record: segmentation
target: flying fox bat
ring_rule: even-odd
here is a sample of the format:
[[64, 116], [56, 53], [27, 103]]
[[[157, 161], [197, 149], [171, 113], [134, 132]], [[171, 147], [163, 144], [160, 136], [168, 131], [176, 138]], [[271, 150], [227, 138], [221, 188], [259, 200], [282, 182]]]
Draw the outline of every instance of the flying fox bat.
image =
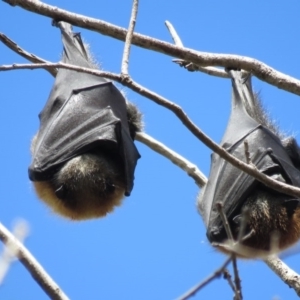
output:
[[[29, 178], [33, 183], [38, 196], [50, 206], [54, 212], [71, 219], [77, 220], [101, 217], [112, 211], [116, 205], [120, 205], [122, 198], [130, 195], [133, 187], [134, 173], [137, 161], [140, 157], [133, 141], [136, 131], [141, 130], [141, 115], [134, 105], [126, 101], [122, 94], [111, 81], [93, 75], [60, 68], [58, 72], [47, 103], [39, 115], [40, 123], [39, 131], [33, 139], [31, 148], [32, 156], [32, 162], [29, 168]], [[72, 32], [72, 26], [64, 22], [56, 22], [57, 26], [61, 28], [63, 47], [63, 53], [62, 62], [88, 68], [96, 68], [89, 60], [89, 56], [79, 34]]]
[[[211, 159], [211, 167], [208, 182], [200, 194], [198, 200], [198, 207], [207, 228], [207, 236], [210, 242], [226, 253], [226, 246], [223, 250], [222, 246], [228, 239], [224, 224], [216, 204], [221, 203], [223, 212], [227, 218], [234, 240], [239, 240], [247, 251], [237, 254], [242, 257], [253, 256], [261, 252], [266, 253], [276, 246], [278, 250], [283, 250], [296, 242], [300, 237], [300, 209], [299, 205], [300, 199], [280, 193], [265, 186], [254, 178], [235, 167], [213, 152]], [[257, 96], [253, 94], [251, 84], [251, 76], [245, 77], [239, 70], [227, 70], [232, 80], [233, 89], [231, 114], [227, 128], [220, 145], [237, 158], [245, 162], [247, 154], [252, 162], [260, 171], [276, 180], [295, 186], [300, 187], [300, 150], [294, 138], [285, 138], [268, 118]], [[245, 151], [245, 140], [248, 146], [248, 155]]]

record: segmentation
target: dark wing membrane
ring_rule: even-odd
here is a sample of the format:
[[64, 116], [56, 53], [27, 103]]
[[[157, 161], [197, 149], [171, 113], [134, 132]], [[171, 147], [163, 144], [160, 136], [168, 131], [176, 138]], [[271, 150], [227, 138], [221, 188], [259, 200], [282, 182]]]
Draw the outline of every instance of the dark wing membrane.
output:
[[[269, 130], [251, 118], [245, 109], [246, 105], [251, 108], [253, 97], [250, 80], [250, 76], [246, 81], [242, 76], [241, 72], [237, 71], [229, 71], [232, 78], [233, 87], [232, 104], [232, 110], [228, 126], [222, 141], [222, 145], [230, 153], [241, 160], [246, 161], [244, 142], [245, 138], [248, 142], [251, 161], [259, 170], [268, 175], [281, 174], [287, 183], [300, 186], [300, 172], [294, 167], [290, 158], [278, 137]], [[207, 226], [207, 236], [212, 241], [221, 240], [226, 238], [224, 227], [215, 204], [219, 202], [223, 203], [223, 210], [229, 221], [231, 221], [238, 214], [240, 209], [247, 197], [255, 188], [258, 182], [251, 176], [238, 169], [218, 156], [217, 154], [213, 154], [212, 159], [209, 180], [201, 199], [202, 214]]]
[[[55, 82], [47, 102], [40, 116], [40, 128], [33, 154], [33, 161], [29, 169], [30, 179], [34, 181], [46, 180], [52, 176], [58, 166], [64, 162], [82, 153], [96, 148], [107, 147], [111, 148], [119, 153], [124, 163], [127, 185], [126, 193], [130, 194], [133, 184], [134, 171], [137, 160], [140, 156], [129, 134], [125, 99], [117, 88], [110, 82], [103, 78], [88, 74], [64, 69], [59, 69]], [[91, 67], [79, 35], [72, 33], [70, 25], [63, 22], [59, 22], [61, 28], [64, 47], [63, 62], [84, 67]]]
[[[226, 130], [221, 143], [226, 149], [233, 148], [244, 140], [244, 138], [250, 134], [258, 128], [259, 124], [248, 115], [242, 102], [243, 94], [248, 94], [248, 90], [251, 89], [250, 84], [242, 87], [239, 83], [239, 88], [233, 87], [231, 114]], [[212, 154], [210, 173], [208, 182], [200, 200], [201, 213], [207, 227], [210, 221], [211, 210], [215, 208], [216, 201], [214, 199], [216, 194], [219, 193], [215, 190], [218, 188], [221, 174], [224, 174], [224, 167], [227, 163], [216, 154]], [[236, 81], [243, 79], [239, 78], [238, 77]], [[237, 171], [238, 173], [242, 171]], [[225, 199], [225, 194], [223, 198]]]

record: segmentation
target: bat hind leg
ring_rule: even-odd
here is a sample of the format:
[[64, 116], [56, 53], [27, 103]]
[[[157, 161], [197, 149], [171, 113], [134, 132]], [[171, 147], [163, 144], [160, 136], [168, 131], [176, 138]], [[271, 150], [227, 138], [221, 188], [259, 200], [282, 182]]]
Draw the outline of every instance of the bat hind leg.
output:
[[120, 168], [121, 164], [107, 154], [95, 153], [88, 153], [76, 157], [65, 163], [60, 170], [56, 173], [51, 181], [41, 182], [34, 182], [35, 188], [39, 197], [51, 206], [54, 211], [70, 219], [78, 220], [102, 217], [113, 210], [115, 206], [120, 205], [125, 191], [125, 184], [122, 180], [124, 177], [123, 172]]

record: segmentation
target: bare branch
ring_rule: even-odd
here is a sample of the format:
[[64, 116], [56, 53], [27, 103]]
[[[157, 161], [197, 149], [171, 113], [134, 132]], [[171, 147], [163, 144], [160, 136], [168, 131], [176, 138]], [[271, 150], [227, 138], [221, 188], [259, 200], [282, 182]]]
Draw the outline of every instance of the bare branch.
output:
[[156, 152], [162, 155], [171, 161], [176, 165], [186, 172], [188, 175], [194, 179], [196, 183], [200, 188], [204, 187], [207, 182], [206, 176], [198, 169], [196, 165], [193, 164], [185, 158], [180, 155], [160, 142], [153, 138], [147, 134], [139, 131], [136, 135], [136, 140], [140, 141]]
[[244, 142], [244, 149], [245, 153], [246, 163], [249, 164], [251, 163], [251, 159], [249, 149], [249, 145], [247, 139], [245, 139]]
[[[204, 66], [213, 66], [234, 67], [244, 69], [250, 72], [258, 78], [287, 91], [300, 95], [300, 81], [279, 72], [265, 64], [252, 58], [233, 55], [214, 54], [195, 51], [190, 49], [177, 47], [168, 43], [139, 34], [134, 34], [132, 43], [138, 46], [160, 52], [174, 57], [178, 57], [194, 64]], [[31, 11], [53, 18], [58, 18], [63, 19], [75, 25], [102, 33], [124, 41], [126, 34], [126, 30], [108, 23], [68, 12], [35, 0], [6, 0], [5, 2], [22, 7]], [[221, 148], [208, 139], [205, 144], [222, 157], [264, 183], [269, 186], [287, 194], [290, 194], [299, 197], [299, 189], [283, 184], [282, 185], [253, 169], [251, 167], [243, 166], [243, 163], [237, 160], [233, 163], [234, 158]], [[30, 272], [34, 278], [42, 277], [47, 279], [47, 274], [20, 242], [16, 241], [12, 235], [0, 224], [0, 239], [8, 244], [11, 240], [15, 242], [18, 248], [18, 255], [21, 261], [28, 269], [33, 268], [34, 270]], [[277, 258], [267, 259], [266, 263], [290, 286], [294, 288], [300, 297], [300, 290], [299, 275], [290, 269], [282, 262]], [[10, 69], [43, 68], [50, 68], [49, 73], [55, 67], [63, 67], [113, 79], [122, 83], [119, 75], [106, 72], [97, 71], [98, 75], [87, 69], [59, 64], [41, 64], [34, 67], [14, 66]], [[68, 299], [51, 280], [45, 280], [46, 289], [51, 291], [47, 294], [54, 299]], [[161, 105], [165, 106], [159, 99], [166, 100], [161, 97], [154, 100], [156, 94], [149, 92], [134, 82], [128, 82], [127, 86], [133, 85], [132, 89], [143, 95], [143, 92], [150, 95], [152, 100]], [[189, 120], [182, 109], [174, 104], [174, 110], [170, 108], [176, 115], [182, 115], [184, 125]], [[15, 50], [10, 48], [31, 61], [38, 62], [43, 62], [44, 60], [38, 61], [34, 61], [30, 53]], [[209, 279], [202, 283], [202, 287], [214, 279]], [[225, 263], [222, 271], [230, 261], [231, 257]], [[2, 70], [9, 70], [6, 65]], [[38, 283], [43, 287], [44, 283]], [[199, 132], [197, 135], [192, 131], [198, 138]], [[178, 113], [175, 109], [179, 109]], [[289, 192], [292, 187], [292, 192]], [[192, 123], [188, 128], [194, 124]]]
[[234, 300], [239, 300], [243, 299], [242, 293], [241, 280], [239, 276], [239, 274], [237, 264], [237, 259], [235, 254], [231, 254], [233, 267], [234, 275], [234, 279], [235, 287], [234, 292], [235, 290], [235, 296]]
[[[232, 263], [233, 265], [234, 274], [235, 290], [234, 288], [235, 294], [235, 300], [240, 300], [242, 299], [241, 282], [238, 271], [236, 255], [234, 252], [231, 252]], [[223, 204], [221, 202], [217, 202], [219, 203], [216, 203], [217, 209], [219, 213], [221, 218], [226, 232], [228, 237], [229, 242], [228, 240], [229, 245], [233, 245], [234, 244], [234, 240], [232, 232], [226, 215], [224, 212], [223, 208]]]
[[223, 272], [224, 279], [227, 280], [227, 281], [229, 285], [233, 291], [234, 293], [235, 291], [235, 287], [231, 277], [231, 275], [227, 269], [226, 268]]
[[[209, 66], [229, 67], [246, 70], [258, 78], [280, 88], [295, 94], [300, 95], [300, 81], [290, 76], [286, 75], [255, 59], [249, 57], [234, 55], [209, 53], [196, 51], [188, 48], [179, 47], [138, 33], [133, 33], [132, 44], [148, 49], [152, 50], [185, 60], [204, 67]], [[36, 0], [2, 0], [13, 6], [19, 6], [27, 10], [55, 19], [63, 20], [77, 26], [101, 33], [112, 37], [124, 41], [126, 36], [126, 29], [122, 28], [100, 20], [69, 12]]]
[[[133, 44], [172, 56], [178, 57], [198, 65], [195, 66], [215, 65], [240, 68], [247, 70], [259, 78], [273, 85], [299, 95], [300, 93], [300, 81], [279, 72], [265, 64], [257, 60], [251, 58], [234, 55], [220, 55], [195, 51], [187, 48], [179, 48], [173, 45], [139, 34], [133, 34]], [[70, 13], [34, 0], [8, 0], [4, 2], [12, 4], [19, 5], [27, 9], [52, 18], [61, 18], [75, 25], [102, 33], [124, 41], [126, 34], [126, 30], [102, 21]], [[290, 269], [282, 262], [277, 258], [270, 261], [269, 258], [266, 262], [289, 286], [294, 288], [299, 296], [300, 285], [299, 282], [299, 275]], [[99, 74], [94, 74], [95, 70], [84, 70], [75, 66], [64, 66], [61, 64], [52, 64], [48, 63], [31, 67], [25, 66], [2, 66], [2, 70], [16, 69], [41, 68], [45, 68], [49, 67], [49, 72], [55, 76], [50, 70], [54, 71], [55, 67], [63, 67], [113, 79], [122, 83], [119, 75], [106, 72], [95, 71]], [[19, 255], [22, 263], [29, 269], [36, 265], [35, 271], [30, 271], [33, 277], [35, 278], [48, 276], [42, 268], [25, 248], [17, 243], [21, 248]], [[257, 171], [250, 168], [243, 168], [243, 162], [232, 163], [267, 185], [287, 194], [291, 186], [283, 184], [283, 187], [275, 181], [267, 178], [263, 178]], [[68, 299], [50, 279], [51, 284], [46, 283], [46, 289], [55, 290], [54, 294], [48, 293], [52, 299]], [[44, 60], [25, 51], [19, 50], [17, 44], [15, 50], [2, 40], [10, 48], [24, 57], [33, 62], [44, 62]], [[0, 239], [4, 241], [15, 240], [9, 232], [5, 233], [5, 229], [0, 223]], [[222, 154], [222, 148], [216, 150], [213, 144], [212, 150], [218, 153], [222, 157], [226, 159], [226, 152]], [[299, 189], [294, 189], [291, 194], [299, 197]], [[132, 88], [143, 95], [143, 90], [137, 91], [141, 86], [137, 85]], [[204, 283], [203, 286], [210, 282], [208, 277], [208, 282]], [[225, 266], [230, 262], [230, 257]], [[42, 287], [44, 283], [39, 283]], [[57, 297], [56, 294], [63, 295]], [[208, 145], [209, 141], [204, 143]], [[185, 113], [179, 108], [183, 114]], [[38, 60], [34, 61], [35, 57]], [[157, 99], [156, 103], [160, 102]]]
[[[20, 55], [21, 56], [25, 58], [31, 62], [36, 63], [51, 63], [33, 54], [28, 52], [23, 49], [17, 44], [2, 33], [0, 33], [0, 41], [4, 44], [9, 48]], [[54, 68], [45, 68], [51, 75], [55, 77], [57, 73], [57, 70]]]
[[246, 173], [252, 176], [267, 186], [274, 189], [279, 192], [296, 197], [300, 198], [300, 188], [278, 181], [258, 171], [255, 167], [244, 162], [236, 158], [212, 140], [196, 126], [183, 110], [180, 106], [153, 92], [140, 85], [131, 79], [124, 80], [120, 75], [113, 73], [75, 66], [62, 63], [54, 63], [52, 64], [24, 64], [4, 65], [0, 66], [0, 71], [4, 71], [22, 69], [35, 69], [48, 67], [63, 68], [86, 73], [98, 76], [105, 77], [118, 82], [153, 101], [158, 104], [172, 111], [193, 134], [208, 147], [221, 157]]
[[250, 217], [250, 213], [249, 209], [245, 209], [245, 207], [242, 211], [242, 214], [240, 222], [240, 226], [238, 236], [238, 242], [241, 242], [246, 240], [251, 237], [254, 231], [253, 232], [253, 228], [249, 233], [245, 235], [246, 230], [248, 222]]
[[188, 299], [193, 296], [200, 290], [205, 286], [215, 279], [221, 276], [223, 273], [225, 269], [230, 262], [231, 261], [231, 257], [228, 257], [221, 267], [203, 281], [192, 288], [187, 292], [183, 295], [178, 298], [177, 300], [184, 300]]
[[69, 299], [63, 292], [60, 288], [47, 273], [43, 268], [27, 249], [26, 249], [24, 245], [19, 241], [0, 223], [0, 239], [4, 244], [12, 246], [16, 249], [16, 254], [21, 262], [26, 268], [30, 273], [34, 279], [51, 299], [60, 300], [67, 300]]
[[175, 45], [179, 47], [183, 47], [183, 44], [180, 38], [172, 24], [169, 21], [165, 21], [165, 25], [166, 25], [170, 33]]
[[289, 287], [294, 289], [298, 296], [300, 297], [300, 275], [298, 274], [290, 268], [276, 256], [272, 256], [266, 259], [265, 258], [265, 262]]
[[133, 0], [133, 3], [131, 16], [129, 24], [129, 27], [126, 36], [124, 49], [122, 61], [121, 70], [121, 75], [124, 76], [128, 76], [128, 70], [129, 58], [131, 43], [135, 26], [138, 9], [138, 0]]
[[233, 244], [234, 240], [233, 235], [228, 221], [227, 217], [224, 212], [223, 208], [223, 204], [221, 202], [217, 202], [219, 203], [216, 203], [216, 206], [222, 221], [228, 238]]

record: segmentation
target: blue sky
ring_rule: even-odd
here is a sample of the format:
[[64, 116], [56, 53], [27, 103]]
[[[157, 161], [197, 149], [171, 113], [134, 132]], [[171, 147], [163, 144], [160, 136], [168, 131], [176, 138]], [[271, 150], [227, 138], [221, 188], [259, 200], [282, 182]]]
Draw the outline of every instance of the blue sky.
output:
[[[27, 175], [27, 169], [30, 162], [30, 141], [38, 128], [38, 115], [48, 97], [54, 79], [44, 70], [0, 72], [0, 98], [2, 107], [0, 111], [1, 149], [0, 221], [10, 228], [16, 218], [24, 218], [30, 223], [31, 235], [25, 242], [28, 248], [71, 299], [174, 299], [213, 272], [225, 260], [225, 256], [216, 252], [207, 242], [204, 226], [195, 206], [196, 196], [199, 191], [193, 180], [170, 162], [137, 142], [137, 146], [142, 156], [138, 163], [134, 190], [121, 207], [105, 218], [82, 222], [71, 222], [55, 215], [37, 199]], [[141, 0], [136, 31], [168, 42], [173, 42], [163, 22], [168, 19], [175, 27], [185, 46], [201, 51], [243, 55], [258, 59], [284, 73], [299, 78], [299, 53], [300, 3], [296, 1], [213, 1], [179, 0], [175, 1]], [[199, 73], [190, 73], [171, 62], [171, 57], [133, 46], [131, 54], [129, 70], [133, 79], [183, 107], [193, 121], [216, 141], [220, 141], [229, 116], [231, 87], [230, 81]], [[126, 88], [127, 98], [136, 103], [144, 115], [146, 132], [167, 145], [197, 165], [208, 176], [211, 151], [193, 136], [172, 113]], [[59, 29], [51, 26], [51, 20], [0, 2], [0, 31], [7, 35], [25, 49], [53, 62], [59, 61], [62, 48]], [[296, 293], [287, 287], [262, 261], [239, 261], [244, 298], [249, 299], [296, 299]], [[253, 87], [261, 93], [264, 104], [283, 130], [300, 140], [300, 98], [253, 78]], [[130, 0], [86, 1], [50, 0], [46, 3], [103, 20], [127, 28], [132, 4]], [[0, 299], [48, 299], [44, 293], [18, 261], [13, 265], [0, 289]], [[95, 57], [105, 70], [119, 72], [123, 48], [123, 42], [75, 27], [90, 45]], [[232, 299], [232, 292], [224, 279], [217, 279], [192, 299]], [[25, 60], [0, 44], [0, 64], [25, 63]], [[298, 252], [283, 258], [295, 271], [300, 272]]]

